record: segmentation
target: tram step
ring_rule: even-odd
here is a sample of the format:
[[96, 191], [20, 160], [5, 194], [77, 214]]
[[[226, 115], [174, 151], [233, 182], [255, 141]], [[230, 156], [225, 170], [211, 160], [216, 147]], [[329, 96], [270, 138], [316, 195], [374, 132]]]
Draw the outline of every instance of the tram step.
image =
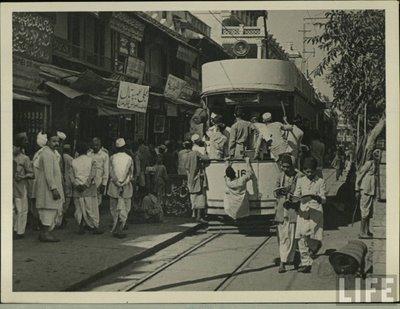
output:
[[236, 230], [239, 228], [235, 226], [227, 226], [221, 225], [219, 226], [210, 226], [209, 225], [208, 230]]
[[208, 230], [207, 233], [210, 234], [240, 234], [239, 230]]

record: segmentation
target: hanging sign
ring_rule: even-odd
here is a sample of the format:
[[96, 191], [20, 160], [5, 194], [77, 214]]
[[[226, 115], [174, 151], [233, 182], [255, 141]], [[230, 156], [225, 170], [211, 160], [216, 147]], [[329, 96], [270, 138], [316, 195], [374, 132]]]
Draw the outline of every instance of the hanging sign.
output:
[[169, 73], [164, 92], [164, 96], [177, 99], [181, 96], [183, 90], [187, 83], [186, 81], [179, 78]]
[[117, 101], [117, 107], [122, 109], [126, 109], [138, 112], [145, 113], [147, 108], [149, 95], [149, 86], [144, 86], [132, 83], [121, 81], [120, 83]]
[[177, 58], [192, 65], [195, 61], [197, 57], [197, 53], [181, 45], [179, 45], [177, 52]]
[[145, 70], [145, 62], [137, 58], [133, 57], [128, 57], [127, 61], [126, 70], [126, 74], [137, 79], [137, 84], [142, 84]]

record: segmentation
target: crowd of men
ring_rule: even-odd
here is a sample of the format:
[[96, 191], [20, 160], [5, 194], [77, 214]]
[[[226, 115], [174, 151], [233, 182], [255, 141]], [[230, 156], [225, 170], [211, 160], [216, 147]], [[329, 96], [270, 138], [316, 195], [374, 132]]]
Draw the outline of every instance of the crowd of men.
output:
[[[281, 169], [276, 184], [275, 195], [277, 199], [276, 217], [280, 257], [279, 272], [286, 272], [286, 264], [292, 264], [296, 247], [300, 253], [301, 264], [299, 271], [310, 272], [313, 257], [321, 246], [323, 225], [323, 205], [325, 201], [325, 182], [322, 176], [322, 169], [324, 165], [325, 146], [317, 133], [305, 145], [302, 141], [304, 135], [300, 118], [296, 117], [290, 125], [284, 116], [283, 123], [272, 120], [272, 113], [253, 114], [248, 121], [242, 108], [236, 108], [235, 113], [236, 120], [231, 127], [225, 126], [222, 116], [215, 113], [211, 113], [211, 125], [204, 135], [194, 134], [179, 147], [174, 141], [167, 141], [157, 147], [150, 147], [140, 139], [136, 148], [122, 138], [116, 139], [112, 154], [102, 146], [101, 138], [95, 137], [89, 142], [78, 141], [72, 146], [66, 143], [66, 134], [56, 130], [38, 134], [36, 141], [38, 148], [32, 160], [24, 153], [28, 143], [26, 133], [16, 134], [13, 145], [13, 186], [14, 232], [16, 239], [24, 237], [29, 208], [35, 226], [40, 229], [39, 240], [45, 242], [58, 242], [52, 231], [65, 226], [67, 213], [72, 201], [75, 209], [74, 215], [79, 227], [77, 233], [82, 234], [88, 231], [94, 234], [102, 234], [99, 209], [106, 195], [109, 199], [109, 208], [113, 221], [111, 229], [113, 237], [122, 238], [126, 236], [124, 232], [131, 209], [139, 206], [143, 210], [146, 222], [160, 222], [163, 218], [163, 211], [170, 175], [179, 175], [188, 189], [193, 215], [199, 222], [204, 222], [208, 184], [205, 169], [211, 160], [222, 160], [226, 161], [224, 209], [227, 215], [236, 220], [249, 215], [249, 200], [246, 184], [255, 175], [249, 160], [274, 159]], [[360, 238], [371, 237], [369, 222], [375, 187], [372, 179], [376, 174], [377, 164], [374, 158], [379, 155], [373, 152], [356, 180], [357, 189], [360, 194], [362, 221]], [[243, 159], [248, 163], [245, 175], [237, 176], [231, 164], [234, 159]], [[343, 155], [338, 151], [333, 162], [340, 173], [343, 169]], [[140, 198], [134, 199], [135, 192], [139, 192]]]

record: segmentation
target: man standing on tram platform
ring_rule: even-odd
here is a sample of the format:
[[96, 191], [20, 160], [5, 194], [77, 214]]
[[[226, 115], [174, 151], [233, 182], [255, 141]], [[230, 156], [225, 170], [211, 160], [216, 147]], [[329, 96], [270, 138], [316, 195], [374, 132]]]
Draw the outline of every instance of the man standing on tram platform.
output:
[[285, 135], [286, 131], [290, 131], [294, 128], [290, 125], [285, 125], [280, 122], [272, 122], [272, 117], [271, 113], [264, 113], [262, 116], [265, 125], [260, 128], [260, 133], [255, 150], [255, 158], [259, 157], [260, 150], [260, 146], [263, 140], [270, 144], [271, 157], [277, 161], [278, 161], [280, 155], [287, 154], [291, 155], [293, 148], [289, 145]]
[[231, 158], [239, 159], [243, 159], [245, 155], [245, 150], [250, 148], [251, 144], [251, 139], [255, 136], [259, 135], [257, 128], [250, 122], [243, 119], [245, 114], [243, 107], [238, 106], [235, 111], [236, 121], [231, 128], [229, 142], [229, 154]]
[[[259, 121], [261, 115], [258, 113], [253, 113], [250, 119], [250, 122], [255, 126], [259, 133], [260, 132], [264, 126], [264, 124], [263, 123]], [[260, 159], [264, 159], [265, 155], [267, 155], [268, 151], [268, 148], [266, 143], [261, 143], [260, 148], [259, 157]], [[257, 135], [253, 135], [251, 148], [255, 150], [256, 149], [259, 136]]]

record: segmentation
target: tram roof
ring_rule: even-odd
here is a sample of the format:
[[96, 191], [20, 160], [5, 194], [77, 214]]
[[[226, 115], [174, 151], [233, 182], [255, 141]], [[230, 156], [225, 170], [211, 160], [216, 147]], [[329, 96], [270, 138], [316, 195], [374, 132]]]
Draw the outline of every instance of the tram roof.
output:
[[292, 62], [283, 60], [267, 59], [231, 59], [229, 60], [216, 61], [207, 63], [202, 66], [202, 96], [230, 93], [251, 92], [298, 92], [310, 101], [315, 101], [315, 91], [304, 76]]

